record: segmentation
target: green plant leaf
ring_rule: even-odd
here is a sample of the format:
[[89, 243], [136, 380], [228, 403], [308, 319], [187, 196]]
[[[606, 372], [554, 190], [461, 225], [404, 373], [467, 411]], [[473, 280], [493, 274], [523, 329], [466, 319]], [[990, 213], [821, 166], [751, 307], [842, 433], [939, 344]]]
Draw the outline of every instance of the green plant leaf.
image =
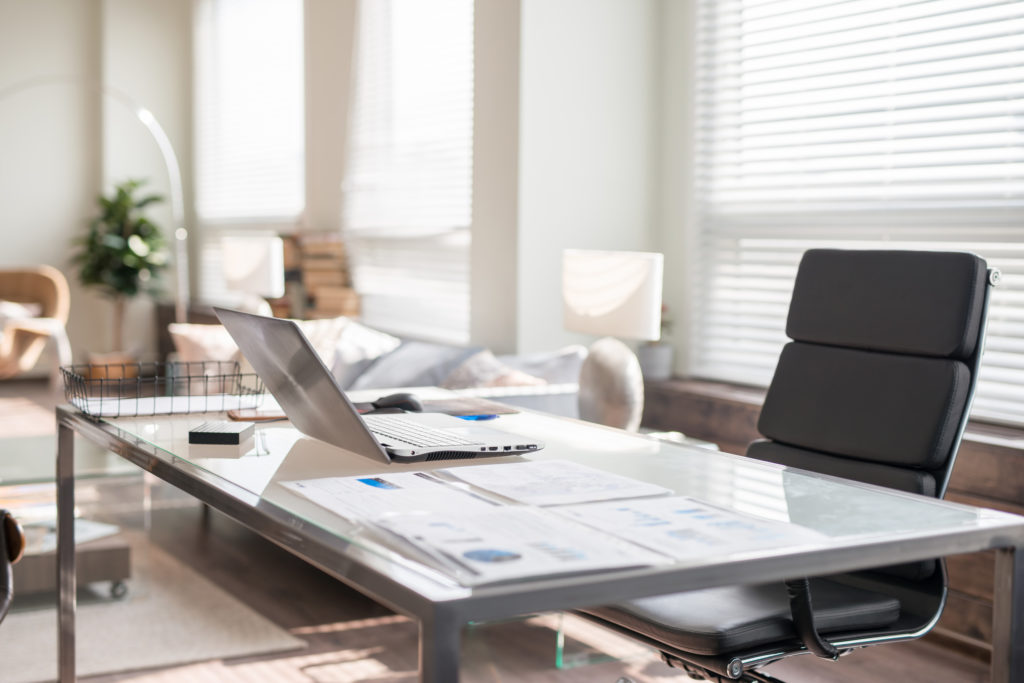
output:
[[168, 265], [161, 228], [143, 215], [143, 209], [164, 200], [160, 194], [150, 194], [137, 199], [136, 192], [146, 181], [129, 179], [115, 186], [111, 194], [97, 196], [98, 214], [88, 222], [86, 234], [74, 237], [71, 244], [77, 248], [69, 260], [78, 267], [79, 280], [83, 285], [97, 288], [101, 294], [114, 298], [135, 296], [142, 291], [155, 291], [159, 285], [159, 275]]

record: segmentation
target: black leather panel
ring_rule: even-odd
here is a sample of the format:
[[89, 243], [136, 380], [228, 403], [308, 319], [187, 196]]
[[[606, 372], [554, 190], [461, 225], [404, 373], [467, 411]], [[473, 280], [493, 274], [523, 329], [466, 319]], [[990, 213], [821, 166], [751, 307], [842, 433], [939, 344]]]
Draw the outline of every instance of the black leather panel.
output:
[[[723, 587], [637, 600], [584, 611], [677, 648], [703, 655], [716, 655], [795, 637], [785, 585], [781, 583], [761, 586]], [[811, 579], [816, 624], [824, 634], [882, 627], [891, 624], [899, 618], [899, 602], [891, 597], [823, 579]]]
[[823, 453], [789, 446], [768, 440], [759, 440], [749, 444], [746, 455], [757, 459], [793, 467], [918, 494], [934, 497], [936, 493], [935, 477], [929, 472], [833, 456]]
[[970, 381], [970, 370], [962, 361], [905, 356], [792, 342], [783, 349], [759, 419], [758, 430], [763, 436], [793, 446], [870, 461], [926, 469], [941, 467], [947, 459], [966, 405]]
[[961, 252], [869, 251], [817, 249], [805, 252], [800, 265], [790, 306], [786, 332], [792, 340], [921, 355], [966, 359], [972, 354], [977, 342], [987, 279], [986, 262], [975, 255]]

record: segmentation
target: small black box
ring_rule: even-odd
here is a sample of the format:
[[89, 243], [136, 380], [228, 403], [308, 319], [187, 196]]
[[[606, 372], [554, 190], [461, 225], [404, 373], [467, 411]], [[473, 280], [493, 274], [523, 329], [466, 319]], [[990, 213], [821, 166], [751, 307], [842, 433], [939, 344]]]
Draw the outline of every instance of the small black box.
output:
[[239, 445], [249, 438], [254, 434], [255, 425], [251, 422], [218, 421], [205, 423], [194, 428], [189, 431], [189, 444]]

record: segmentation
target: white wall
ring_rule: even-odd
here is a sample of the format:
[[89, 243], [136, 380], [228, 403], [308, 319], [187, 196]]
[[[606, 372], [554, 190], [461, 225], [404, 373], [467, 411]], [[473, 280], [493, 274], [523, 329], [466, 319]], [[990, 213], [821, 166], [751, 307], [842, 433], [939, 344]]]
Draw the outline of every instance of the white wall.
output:
[[658, 184], [660, 196], [656, 206], [658, 228], [654, 248], [665, 255], [663, 300], [667, 307], [673, 328], [665, 340], [675, 348], [674, 364], [676, 373], [686, 373], [687, 322], [692, 299], [695, 226], [693, 160], [695, 148], [694, 131], [695, 63], [695, 3], [664, 0], [662, 7], [658, 87], [660, 94], [658, 140]]
[[[100, 68], [98, 45], [100, 6], [98, 0], [1, 0], [0, 5], [0, 149], [4, 150], [0, 164], [0, 233], [3, 239], [0, 267], [14, 267], [48, 263], [67, 273], [72, 284], [72, 309], [69, 331], [76, 351], [90, 345], [103, 336], [92, 322], [97, 308], [82, 301], [81, 289], [75, 286], [68, 263], [71, 239], [84, 225], [100, 185], [99, 96], [73, 82], [98, 80]], [[55, 75], [70, 77], [57, 81], [46, 78]]]
[[522, 1], [519, 153], [517, 349], [524, 352], [557, 347], [575, 341], [591, 341], [562, 330], [560, 264], [563, 248], [647, 250], [654, 246], [657, 217], [658, 66], [660, 3], [653, 0], [526, 0]]
[[[150, 110], [170, 140], [181, 171], [184, 195], [191, 198], [192, 80], [192, 3], [157, 0], [103, 0], [101, 48], [102, 52], [102, 81], [109, 92], [123, 94], [130, 102], [108, 95], [103, 98], [102, 156], [104, 193], [127, 179], [146, 179], [142, 193], [154, 192], [163, 196], [165, 200], [146, 213], [163, 229], [169, 248], [173, 250], [173, 233], [176, 226], [171, 208], [171, 183], [170, 172], [152, 135], [136, 115], [136, 108], [140, 106]], [[140, 295], [129, 304], [125, 324], [127, 349], [151, 352], [156, 346], [154, 300]], [[173, 299], [177, 286], [173, 265], [166, 271], [162, 299]], [[186, 225], [194, 225], [191, 215], [186, 215]]]
[[353, 45], [357, 2], [353, 0], [305, 0], [304, 9], [305, 51], [306, 153], [306, 204], [302, 224], [303, 230], [339, 232], [341, 228], [342, 181], [345, 163], [345, 144], [348, 128], [348, 113], [352, 82]]
[[520, 0], [477, 0], [474, 9], [474, 108], [472, 241], [470, 255], [470, 337], [473, 343], [501, 352], [514, 352], [520, 324], [517, 302], [519, 206], [520, 103]]
[[[191, 3], [167, 3], [156, 0], [0, 0], [0, 149], [5, 150], [0, 170], [0, 224], [5, 244], [0, 253], [0, 267], [48, 263], [62, 269], [72, 287], [72, 303], [69, 331], [76, 360], [82, 360], [86, 351], [110, 349], [110, 304], [79, 286], [69, 260], [72, 238], [82, 233], [95, 212], [95, 196], [125, 177], [150, 177], [156, 191], [167, 193], [167, 173], [152, 141], [127, 108], [98, 93], [98, 83], [110, 83], [151, 109], [167, 130], [187, 167], [190, 142], [189, 45]], [[144, 348], [152, 347], [153, 325], [148, 304], [141, 302], [130, 310], [129, 325], [139, 331], [134, 345]], [[153, 217], [169, 226], [168, 206]]]
[[[588, 341], [561, 329], [560, 258], [563, 248], [656, 249], [666, 251], [666, 298], [678, 321], [685, 309], [682, 226], [686, 221], [686, 140], [680, 136], [689, 101], [677, 91], [687, 82], [690, 3], [667, 0], [477, 0], [472, 301], [472, 339], [500, 351], [549, 349], [574, 341]], [[7, 242], [0, 254], [0, 265], [49, 262], [67, 271], [68, 242], [92, 216], [95, 194], [123, 177], [150, 177], [154, 190], [167, 191], [166, 171], [149, 136], [122, 106], [99, 99], [83, 88], [48, 86], [11, 94], [4, 88], [44, 74], [71, 73], [89, 82], [104, 78], [152, 110], [170, 135], [183, 167], [187, 207], [191, 207], [191, 3], [150, 0], [0, 0], [0, 149], [9, 150], [0, 170], [0, 225]], [[335, 230], [339, 223], [355, 0], [306, 0], [307, 125], [307, 230]], [[109, 306], [75, 287], [70, 331], [75, 352], [105, 347]], [[149, 345], [148, 305], [139, 303], [130, 320]], [[155, 217], [170, 224], [167, 206]]]

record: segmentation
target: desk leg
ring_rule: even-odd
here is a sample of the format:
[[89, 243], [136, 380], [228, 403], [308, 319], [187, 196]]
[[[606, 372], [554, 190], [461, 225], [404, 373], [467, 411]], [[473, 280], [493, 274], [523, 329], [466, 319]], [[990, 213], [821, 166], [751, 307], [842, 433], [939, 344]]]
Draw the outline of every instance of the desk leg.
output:
[[996, 553], [993, 629], [993, 648], [991, 670], [991, 682], [996, 683], [1024, 683], [1024, 548], [999, 548]]
[[76, 585], [74, 532], [74, 432], [64, 424], [58, 424], [57, 475], [57, 574], [58, 596], [58, 670], [60, 683], [69, 683], [75, 681], [75, 631]]
[[430, 622], [421, 620], [419, 624], [420, 631], [419, 654], [420, 683], [457, 683], [459, 676], [459, 662], [460, 656], [462, 623], [443, 613], [436, 613]]

